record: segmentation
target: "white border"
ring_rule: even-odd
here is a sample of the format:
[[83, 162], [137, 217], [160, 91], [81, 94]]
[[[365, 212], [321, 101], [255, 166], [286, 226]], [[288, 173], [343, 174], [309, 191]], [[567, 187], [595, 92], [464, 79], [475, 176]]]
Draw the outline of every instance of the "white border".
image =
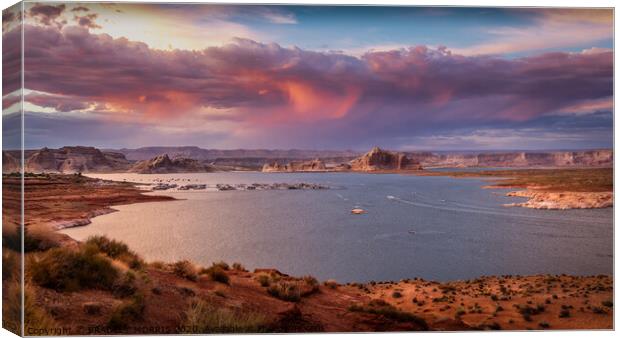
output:
[[[185, 2], [222, 3], [273, 4], [316, 4], [335, 5], [339, 4], [348, 5], [386, 5], [429, 6], [510, 7], [600, 7], [615, 8], [615, 2], [607, 0], [589, 0], [585, 1], [565, 0], [502, 0], [450, 1], [442, 0], [438, 1], [426, 0], [402, 1], [390, 0], [386, 1], [352, 0], [296, 0], [292, 1], [246, 0], [236, 1], [232, 0], [204, 1], [155, 0], [151, 1], [122, 1], [108, 1], [111, 2], [142, 2], [181, 3]], [[392, 337], [412, 336], [419, 337], [454, 337], [459, 336], [474, 337], [481, 334], [488, 337], [516, 337], [524, 334], [530, 337], [582, 337], [586, 335], [590, 337], [607, 337], [616, 335], [614, 331], [562, 331], [528, 332], [524, 331], [512, 332], [501, 331], [485, 332], [476, 331], [470, 332], [447, 333], [431, 332], [415, 333], [411, 332], [403, 333], [372, 333], [338, 334], [339, 336], [354, 337], [367, 337], [371, 336]], [[619, 149], [617, 135], [619, 123], [614, 117], [614, 149]], [[334, 334], [304, 334], [302, 335], [290, 335], [311, 338], [319, 338]], [[0, 0], [0, 6], [4, 9], [18, 2], [9, 0]], [[1, 328], [0, 337], [16, 337], [11, 333]], [[618, 257], [616, 244], [618, 235], [614, 230], [614, 258]], [[109, 2], [94, 0], [83, 0], [81, 1], [52, 1], [55, 2]], [[619, 172], [614, 162], [614, 188]], [[614, 93], [616, 92], [617, 70], [614, 66]], [[618, 312], [614, 310], [614, 328], [618, 322]], [[211, 335], [223, 337], [244, 337], [240, 335]], [[619, 209], [614, 208], [614, 220], [618, 218]], [[618, 270], [618, 260], [614, 259], [614, 272]], [[618, 30], [618, 21], [614, 21], [614, 32]], [[614, 65], [618, 63], [618, 55], [614, 54]], [[618, 99], [614, 94], [614, 107], [617, 105]], [[146, 337], [169, 337], [171, 336], [151, 335]], [[47, 1], [39, 1], [28, 0], [24, 2], [49, 2]], [[617, 283], [614, 279], [614, 290], [617, 290]], [[614, 303], [617, 301], [614, 291]], [[614, 46], [616, 41], [614, 35]], [[259, 335], [250, 335], [259, 337]]]

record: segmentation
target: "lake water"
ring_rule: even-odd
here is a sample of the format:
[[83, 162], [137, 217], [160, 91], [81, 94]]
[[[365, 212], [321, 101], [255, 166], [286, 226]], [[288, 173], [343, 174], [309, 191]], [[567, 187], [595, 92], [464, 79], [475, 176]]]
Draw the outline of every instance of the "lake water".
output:
[[[150, 183], [156, 179], [189, 179], [191, 183], [286, 183], [301, 182], [327, 184], [332, 190], [217, 191], [157, 192], [181, 199], [177, 201], [144, 203], [114, 207], [118, 212], [97, 217], [87, 226], [62, 230], [79, 241], [97, 233], [124, 241], [147, 260], [175, 261], [184, 258], [206, 266], [215, 261], [240, 262], [248, 268], [271, 267], [292, 275], [310, 274], [322, 280], [335, 279], [341, 282], [400, 279], [418, 277], [443, 281], [478, 277], [482, 275], [560, 273], [583, 275], [613, 273], [613, 209], [551, 211], [505, 207], [501, 205], [524, 199], [503, 197], [505, 190], [480, 188], [487, 183], [479, 179], [463, 179], [386, 174], [331, 173], [247, 173], [156, 174], [152, 175], [125, 174], [91, 175], [102, 178]], [[360, 207], [368, 212], [362, 215], [351, 215], [353, 207]]]

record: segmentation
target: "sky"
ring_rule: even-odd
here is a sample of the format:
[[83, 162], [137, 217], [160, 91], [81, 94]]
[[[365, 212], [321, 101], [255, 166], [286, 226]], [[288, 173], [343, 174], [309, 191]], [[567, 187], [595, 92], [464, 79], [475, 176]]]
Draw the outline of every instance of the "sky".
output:
[[[19, 40], [24, 26], [24, 110], [26, 148], [85, 145], [107, 148], [195, 145], [205, 148], [336, 149], [366, 150], [375, 145], [396, 150], [529, 150], [612, 148], [613, 136], [613, 14], [612, 9], [311, 6], [90, 3], [26, 3], [24, 14], [13, 8], [3, 11], [3, 118], [6, 131], [19, 123], [20, 96]], [[5, 131], [5, 149], [14, 143]]]

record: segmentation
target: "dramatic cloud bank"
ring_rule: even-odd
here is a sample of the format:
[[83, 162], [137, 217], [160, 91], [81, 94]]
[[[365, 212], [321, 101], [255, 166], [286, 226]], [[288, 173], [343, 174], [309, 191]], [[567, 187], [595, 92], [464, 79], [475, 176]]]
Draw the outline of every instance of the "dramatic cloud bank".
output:
[[[334, 53], [321, 53], [240, 39], [223, 47], [212, 47], [199, 52], [153, 50], [143, 43], [111, 38], [104, 34], [96, 35], [81, 27], [67, 26], [62, 29], [26, 25], [25, 35], [28, 42], [25, 54], [25, 80], [27, 89], [63, 96], [59, 101], [65, 101], [68, 97], [79, 103], [95, 102], [120, 111], [163, 117], [177, 116], [201, 107], [224, 108], [248, 108], [245, 115], [261, 109], [264, 117], [300, 117], [304, 119], [342, 118], [369, 104], [403, 108], [400, 113], [421, 118], [431, 109], [434, 113], [432, 118], [452, 118], [461, 119], [492, 118], [520, 120], [572, 106], [583, 101], [612, 96], [613, 53], [609, 51], [586, 51], [579, 53], [551, 53], [509, 60], [495, 57], [454, 55], [446, 48], [433, 49], [423, 46], [385, 52], [367, 53], [360, 58]], [[46, 95], [46, 106], [56, 96]], [[469, 105], [453, 104], [467, 99]]]
[[[99, 17], [84, 7], [74, 7], [70, 11], [63, 6], [37, 5], [29, 8], [28, 15], [34, 22], [23, 26], [26, 45], [24, 60], [25, 102], [31, 106], [58, 113], [78, 112], [94, 120], [136, 124], [170, 124], [180, 128], [185, 124], [199, 135], [199, 125], [209, 132], [247, 142], [256, 137], [285, 138], [308, 134], [308, 130], [334, 141], [333, 146], [356, 144], [343, 140], [348, 138], [373, 142], [401, 139], [403, 145], [421, 135], [455, 129], [517, 125], [554, 116], [586, 114], [612, 110], [613, 80], [613, 51], [601, 47], [576, 52], [552, 52], [513, 58], [472, 53], [458, 54], [445, 47], [415, 46], [384, 51], [370, 51], [358, 57], [336, 52], [321, 52], [238, 38], [227, 44], [198, 50], [164, 50], [151, 48], [145, 43], [93, 32]], [[3, 108], [19, 101], [10, 94], [19, 88], [19, 62], [4, 62]], [[21, 29], [14, 29], [3, 34], [5, 60], [18, 60]], [[296, 24], [296, 17], [267, 13], [273, 21], [282, 24]], [[73, 23], [68, 23], [59, 16], [65, 11], [74, 16]], [[306, 135], [310, 139], [300, 145], [312, 145], [312, 135]]]

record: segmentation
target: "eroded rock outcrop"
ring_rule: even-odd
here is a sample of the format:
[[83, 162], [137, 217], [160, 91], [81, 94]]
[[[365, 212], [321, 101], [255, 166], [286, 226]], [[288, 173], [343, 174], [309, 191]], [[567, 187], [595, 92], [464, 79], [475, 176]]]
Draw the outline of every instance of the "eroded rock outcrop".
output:
[[109, 152], [103, 152], [96, 148], [92, 147], [74, 146], [76, 147], [63, 147], [59, 149], [50, 149], [45, 147], [31, 154], [25, 161], [25, 168], [27, 172], [42, 173], [42, 172], [63, 173], [92, 172], [114, 172], [125, 171], [130, 166], [130, 162], [122, 154]]
[[441, 153], [419, 152], [407, 153], [407, 156], [418, 161], [425, 167], [604, 167], [613, 165], [613, 151], [609, 149], [603, 149], [601, 150], [567, 151], [547, 152], [496, 152], [474, 153]]
[[319, 172], [328, 171], [328, 169], [323, 161], [317, 159], [307, 161], [293, 161], [286, 164], [281, 164], [275, 160], [274, 162], [265, 164], [262, 169], [262, 172]]
[[420, 163], [407, 157], [404, 153], [394, 152], [383, 150], [375, 146], [371, 151], [349, 162], [350, 170], [355, 171], [369, 171], [392, 170], [418, 170], [422, 169]]
[[507, 194], [507, 196], [516, 197], [523, 197], [528, 198], [528, 202], [507, 204], [505, 206], [516, 206], [537, 209], [557, 209], [561, 210], [570, 209], [580, 209], [605, 208], [613, 206], [613, 192], [550, 192], [531, 190], [514, 191]]
[[204, 164], [197, 160], [185, 158], [180, 158], [172, 159], [166, 154], [147, 160], [138, 162], [129, 169], [129, 172], [132, 172], [144, 174], [167, 173], [179, 173], [202, 172], [211, 172], [215, 170], [212, 166]]
[[10, 153], [3, 151], [2, 154], [2, 172], [4, 173], [8, 173], [19, 172], [21, 168], [20, 167], [20, 161], [12, 155]]

